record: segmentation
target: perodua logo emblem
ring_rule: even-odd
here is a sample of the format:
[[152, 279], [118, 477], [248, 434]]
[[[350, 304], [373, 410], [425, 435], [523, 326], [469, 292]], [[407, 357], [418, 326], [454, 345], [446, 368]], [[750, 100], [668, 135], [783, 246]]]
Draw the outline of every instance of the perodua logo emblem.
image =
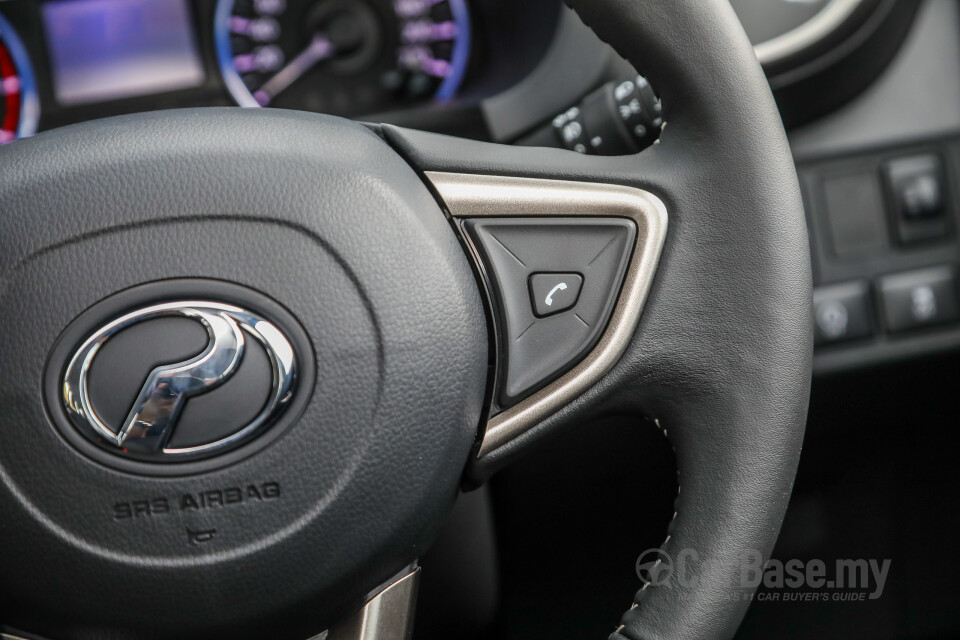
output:
[[[235, 306], [207, 301], [181, 301], [149, 306], [119, 317], [90, 335], [77, 349], [64, 371], [61, 400], [72, 423], [92, 440], [116, 452], [136, 458], [163, 461], [192, 459], [227, 450], [247, 441], [271, 423], [292, 399], [298, 366], [291, 342], [275, 324], [253, 312]], [[136, 326], [143, 325], [138, 341], [160, 340], [164, 331], [169, 337], [171, 330], [155, 322], [164, 318], [185, 318], [200, 324], [206, 333], [206, 345], [196, 354], [173, 361], [148, 362], [146, 376], [136, 397], [115, 398], [109, 384], [99, 383], [97, 394], [91, 388], [91, 372], [97, 372], [97, 357], [105, 353], [111, 340]], [[193, 418], [190, 433], [179, 446], [173, 441], [191, 399], [216, 393], [229, 394], [218, 403], [218, 414], [199, 414]], [[137, 358], [137, 345], [128, 343], [121, 349], [110, 352], [104, 367], [123, 372], [128, 360]], [[106, 417], [100, 409], [107, 405], [128, 407], [123, 421]], [[259, 411], [244, 414], [238, 407], [258, 393], [265, 397], [254, 400]], [[120, 373], [99, 373], [100, 378]]]

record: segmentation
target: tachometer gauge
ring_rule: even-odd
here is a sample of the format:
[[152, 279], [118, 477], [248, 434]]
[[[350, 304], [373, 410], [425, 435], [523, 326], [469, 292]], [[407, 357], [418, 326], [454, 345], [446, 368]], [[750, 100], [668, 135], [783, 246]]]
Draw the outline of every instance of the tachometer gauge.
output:
[[30, 136], [36, 132], [39, 110], [39, 106], [32, 72], [26, 52], [20, 40], [8, 22], [0, 14], [0, 145], [21, 137]]
[[455, 94], [463, 77], [470, 51], [470, 23], [466, 0], [219, 0], [216, 19], [218, 57], [226, 86], [238, 104], [247, 107], [280, 107], [354, 116], [385, 111], [434, 100], [447, 100]]

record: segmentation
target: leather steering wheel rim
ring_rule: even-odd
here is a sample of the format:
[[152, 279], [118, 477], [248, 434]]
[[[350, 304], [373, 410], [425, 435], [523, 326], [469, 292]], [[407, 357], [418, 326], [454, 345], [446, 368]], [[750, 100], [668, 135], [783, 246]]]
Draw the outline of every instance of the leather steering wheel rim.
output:
[[642, 188], [660, 196], [669, 211], [670, 227], [656, 277], [632, 343], [616, 367], [600, 383], [557, 414], [474, 463], [472, 477], [482, 480], [554, 430], [582, 423], [604, 411], [643, 413], [656, 422], [676, 450], [679, 484], [676, 512], [662, 550], [672, 557], [691, 549], [701, 561], [694, 584], [641, 587], [611, 638], [637, 640], [676, 638], [714, 640], [733, 636], [748, 607], [752, 589], [741, 585], [740, 562], [750, 552], [769, 559], [789, 500], [802, 443], [809, 396], [812, 351], [811, 282], [808, 240], [795, 168], [779, 114], [762, 71], [732, 7], [725, 1], [632, 2], [628, 0], [567, 0], [588, 25], [650, 80], [662, 99], [665, 125], [659, 143], [633, 157], [579, 157], [563, 152], [462, 143], [427, 134], [384, 126], [384, 135], [421, 170], [602, 182]]

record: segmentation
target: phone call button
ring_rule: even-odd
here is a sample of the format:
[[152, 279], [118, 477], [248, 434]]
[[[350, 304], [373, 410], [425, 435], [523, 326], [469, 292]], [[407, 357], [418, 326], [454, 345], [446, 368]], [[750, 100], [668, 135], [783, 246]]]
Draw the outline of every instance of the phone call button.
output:
[[546, 317], [569, 309], [575, 306], [579, 296], [583, 282], [582, 275], [575, 273], [533, 273], [529, 279], [529, 287], [534, 314], [538, 317]]

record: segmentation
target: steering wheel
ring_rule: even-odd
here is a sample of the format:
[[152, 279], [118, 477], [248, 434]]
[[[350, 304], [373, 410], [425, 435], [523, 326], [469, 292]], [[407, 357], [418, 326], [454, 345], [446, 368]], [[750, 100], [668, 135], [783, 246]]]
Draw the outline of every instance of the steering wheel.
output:
[[[400, 639], [409, 633], [418, 557], [428, 548], [463, 483], [477, 483], [557, 431], [614, 411], [643, 414], [659, 425], [675, 448], [680, 490], [664, 553], [696, 552], [691, 578], [668, 588], [651, 583], [638, 591], [611, 638], [729, 639], [746, 611], [751, 588], [737, 583], [744, 552], [770, 553], [784, 515], [801, 447], [811, 373], [811, 279], [806, 230], [795, 170], [775, 104], [751, 47], [727, 1], [580, 0], [570, 3], [599, 35], [647, 75], [660, 92], [665, 123], [659, 143], [634, 157], [587, 157], [561, 150], [500, 146], [298, 112], [210, 109], [159, 112], [69, 126], [0, 150], [0, 322], [6, 327], [0, 381], [0, 615], [7, 633], [53, 638], [251, 637]], [[536, 310], [534, 275], [581, 277], [574, 313]], [[591, 326], [575, 339], [548, 341], [569, 321]], [[523, 351], [520, 320], [530, 320], [537, 347]], [[617, 527], [617, 512], [596, 527]], [[593, 264], [609, 264], [601, 278]]]

